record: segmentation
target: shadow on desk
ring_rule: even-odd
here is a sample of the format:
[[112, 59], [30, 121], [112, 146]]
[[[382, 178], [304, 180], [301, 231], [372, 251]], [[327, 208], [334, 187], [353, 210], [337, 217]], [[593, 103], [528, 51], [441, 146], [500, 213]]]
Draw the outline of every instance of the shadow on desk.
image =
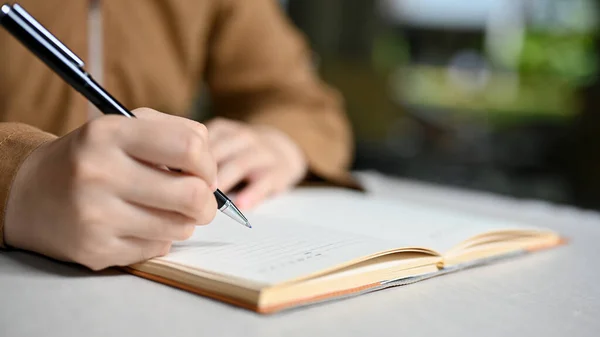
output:
[[[69, 277], [91, 277], [108, 276], [123, 275], [124, 273], [116, 268], [112, 268], [95, 272], [86, 267], [73, 263], [68, 263], [49, 258], [40, 254], [17, 250], [12, 251], [1, 252], [0, 256], [6, 259], [10, 268], [17, 269], [22, 273], [38, 272], [38, 273]], [[190, 248], [209, 247], [217, 247], [226, 246], [230, 244], [225, 242], [213, 242], [203, 241], [201, 242], [184, 242], [175, 244], [172, 248], [172, 251], [182, 251]]]
[[78, 278], [87, 277], [97, 277], [122, 275], [123, 273], [115, 269], [108, 269], [96, 272], [77, 264], [64, 262], [52, 259], [39, 254], [21, 251], [10, 251], [0, 253], [5, 260], [7, 264], [12, 265], [11, 268], [18, 269], [22, 273], [46, 274], [67, 277], [74, 277]]

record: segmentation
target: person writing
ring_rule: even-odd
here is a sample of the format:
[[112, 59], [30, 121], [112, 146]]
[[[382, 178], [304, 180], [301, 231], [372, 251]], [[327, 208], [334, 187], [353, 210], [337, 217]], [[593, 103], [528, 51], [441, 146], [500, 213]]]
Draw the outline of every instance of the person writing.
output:
[[[124, 1], [116, 0], [24, 0], [19, 3], [48, 29], [91, 66], [92, 75], [121, 102], [132, 109], [137, 119], [102, 115], [81, 96], [6, 32], [0, 31], [0, 247], [29, 250], [60, 260], [78, 263], [95, 270], [130, 264], [168, 253], [173, 241], [184, 240], [191, 236], [196, 226], [210, 224], [217, 210], [214, 192], [217, 187], [226, 193], [244, 182], [234, 202], [242, 209], [252, 208], [267, 198], [306, 181], [317, 179], [350, 186], [354, 184], [348, 172], [351, 156], [351, 132], [339, 94], [322, 82], [313, 70], [305, 41], [286, 19], [275, 0], [238, 0], [185, 1], [163, 0]], [[204, 81], [217, 118], [201, 123], [190, 119], [192, 100]], [[185, 174], [161, 169], [164, 165], [181, 169]]]

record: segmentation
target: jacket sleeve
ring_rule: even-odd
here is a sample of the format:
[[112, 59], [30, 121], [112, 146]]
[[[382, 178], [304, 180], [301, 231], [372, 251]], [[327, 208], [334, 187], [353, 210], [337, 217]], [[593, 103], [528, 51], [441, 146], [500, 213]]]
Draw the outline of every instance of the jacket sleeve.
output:
[[218, 11], [214, 29], [209, 41], [206, 74], [206, 79], [213, 107], [218, 116], [241, 120], [250, 123], [273, 126], [286, 133], [299, 145], [308, 161], [310, 174], [318, 178], [345, 183], [352, 183], [348, 170], [352, 160], [353, 146], [351, 128], [343, 109], [343, 101], [339, 93], [322, 82], [313, 68], [310, 51], [303, 37], [290, 23], [276, 0], [222, 0]]
[[38, 129], [28, 125], [19, 123], [10, 123], [2, 122], [0, 125], [0, 248], [6, 248], [4, 237], [4, 226], [7, 203], [12, 183], [18, 170], [29, 154], [39, 146], [48, 141], [55, 139], [56, 136], [43, 132]]

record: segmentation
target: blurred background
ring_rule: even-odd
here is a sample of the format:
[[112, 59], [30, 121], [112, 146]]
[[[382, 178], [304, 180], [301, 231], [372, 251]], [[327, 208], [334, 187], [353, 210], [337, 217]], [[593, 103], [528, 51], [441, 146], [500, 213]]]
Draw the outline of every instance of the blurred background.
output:
[[315, 53], [315, 63], [324, 79], [344, 95], [356, 138], [355, 170], [375, 170], [394, 176], [527, 198], [533, 198], [600, 210], [600, 123], [599, 40], [598, 29], [600, 1], [592, 0], [331, 0], [286, 0], [281, 2], [292, 20], [308, 39]]

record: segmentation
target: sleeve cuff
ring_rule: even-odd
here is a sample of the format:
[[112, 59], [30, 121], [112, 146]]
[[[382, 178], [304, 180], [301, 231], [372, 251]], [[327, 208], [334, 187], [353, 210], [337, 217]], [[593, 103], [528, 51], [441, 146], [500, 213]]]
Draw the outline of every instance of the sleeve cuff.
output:
[[7, 248], [4, 239], [4, 226], [6, 209], [11, 187], [15, 177], [19, 169], [27, 157], [37, 148], [44, 143], [52, 140], [57, 137], [28, 125], [17, 123], [0, 123], [0, 248]]

